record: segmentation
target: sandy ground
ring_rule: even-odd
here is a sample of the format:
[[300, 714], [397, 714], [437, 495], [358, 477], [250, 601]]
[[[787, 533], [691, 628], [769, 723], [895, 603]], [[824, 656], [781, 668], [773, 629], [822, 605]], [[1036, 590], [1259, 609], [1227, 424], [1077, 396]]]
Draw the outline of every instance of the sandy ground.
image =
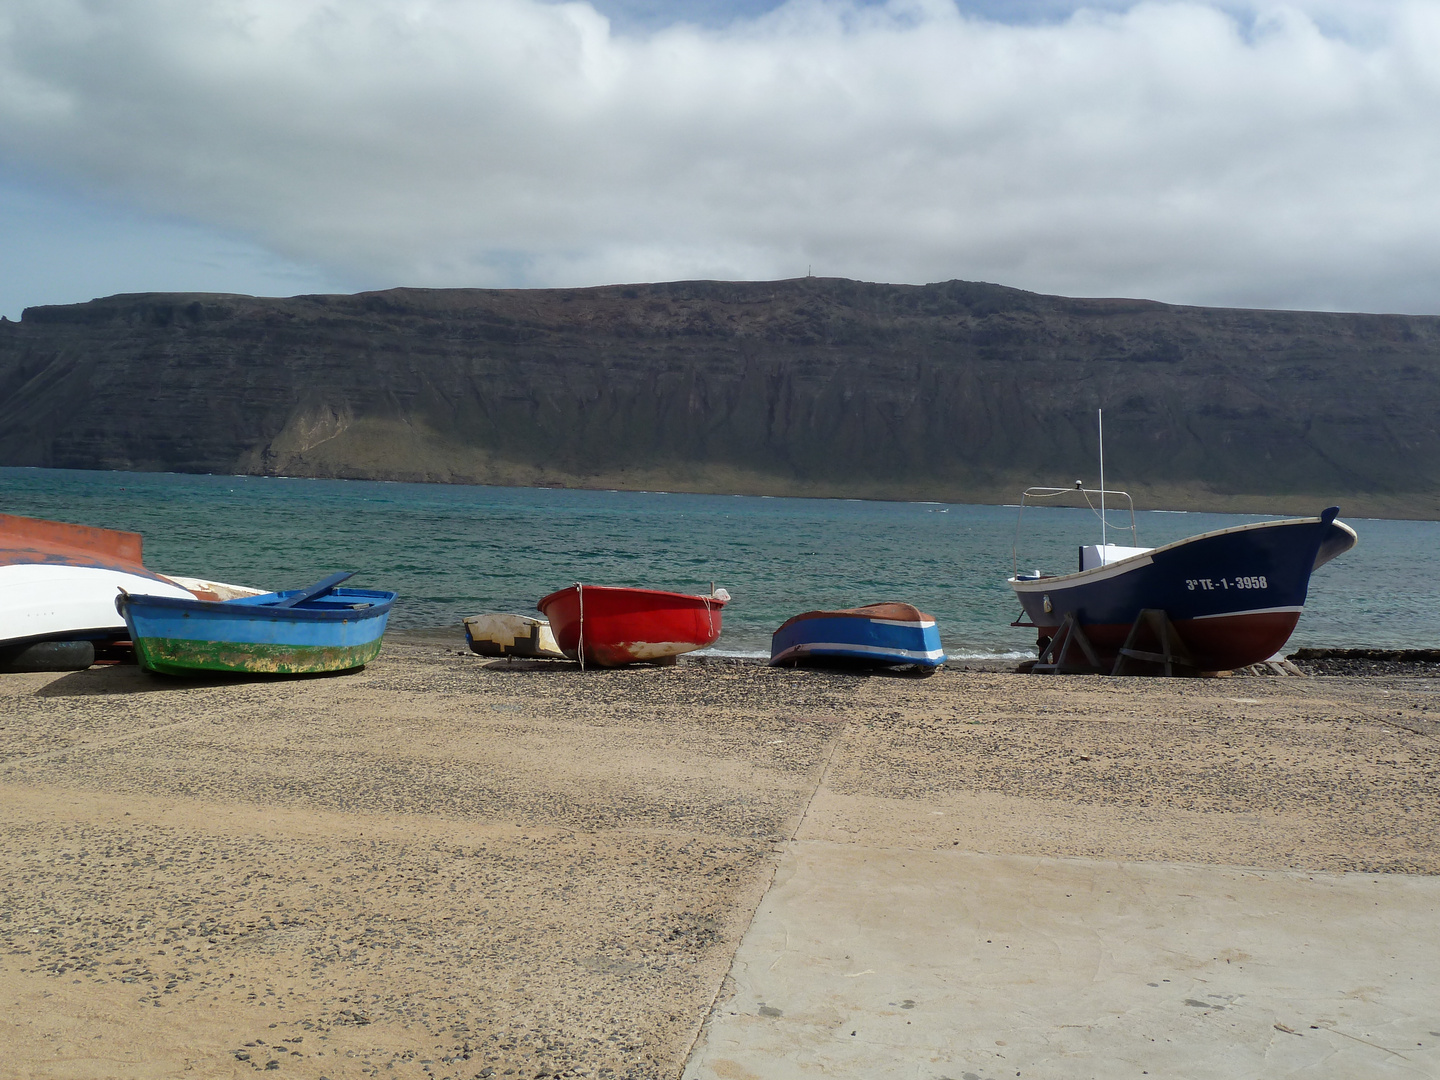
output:
[[1159, 680], [1037, 677], [953, 669], [923, 680], [713, 664], [610, 672], [488, 663], [450, 643], [391, 643], [369, 669], [345, 677], [284, 681], [178, 683], [124, 668], [0, 677], [0, 1077], [248, 1076], [261, 1070], [302, 1077], [678, 1077], [717, 998], [725, 998], [732, 959], [792, 842], [864, 845], [948, 855], [1165, 861], [1268, 869], [1437, 875], [1440, 862], [1440, 680], [1404, 677]]

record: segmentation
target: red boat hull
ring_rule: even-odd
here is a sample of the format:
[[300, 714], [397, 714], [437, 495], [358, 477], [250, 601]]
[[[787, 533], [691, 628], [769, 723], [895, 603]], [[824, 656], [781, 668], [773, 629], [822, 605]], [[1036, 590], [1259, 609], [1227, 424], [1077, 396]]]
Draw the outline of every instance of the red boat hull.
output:
[[587, 665], [611, 667], [640, 662], [664, 662], [678, 655], [706, 647], [720, 637], [724, 598], [636, 588], [574, 585], [549, 594], [537, 603], [537, 608], [547, 617], [559, 648], [567, 657], [580, 658], [583, 640], [583, 660]]
[[[1205, 618], [1176, 620], [1172, 625], [1201, 671], [1230, 670], [1259, 662], [1274, 655], [1282, 649], [1297, 625], [1300, 614], [1298, 610], [1241, 613]], [[1131, 631], [1130, 624], [1084, 624], [1083, 630], [1103, 668], [1108, 670], [1113, 664]], [[1047, 636], [1059, 632], [1059, 628], [1040, 628]], [[1077, 646], [1071, 653], [1072, 658], [1081, 654]], [[1143, 644], [1139, 648], [1149, 649], [1151, 645]]]

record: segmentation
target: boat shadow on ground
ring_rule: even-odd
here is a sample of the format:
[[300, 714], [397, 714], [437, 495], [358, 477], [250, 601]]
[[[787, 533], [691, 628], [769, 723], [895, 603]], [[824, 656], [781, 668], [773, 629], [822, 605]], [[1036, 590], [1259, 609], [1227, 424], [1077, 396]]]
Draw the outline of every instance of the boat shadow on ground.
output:
[[[582, 671], [581, 665], [576, 661], [556, 659], [516, 659], [505, 658], [499, 659], [487, 660], [479, 665], [483, 670], [503, 673], [508, 672], [516, 673], [541, 671], [578, 673]], [[589, 673], [627, 670], [627, 668], [600, 668], [592, 665], [583, 670]], [[633, 665], [628, 669], [632, 670], [641, 665]]]
[[179, 677], [149, 673], [135, 665], [119, 664], [93, 667], [67, 674], [37, 689], [34, 696], [45, 698], [103, 696], [158, 693], [244, 684], [288, 682], [330, 678], [352, 673], [361, 669], [337, 672], [294, 674], [221, 674]]
[[[721, 667], [708, 658], [701, 662], [691, 661], [668, 665], [639, 663], [610, 667], [588, 665], [583, 669], [577, 661], [554, 659], [507, 659], [488, 660], [480, 665], [483, 670], [501, 673], [540, 672], [598, 674], [699, 667]], [[864, 678], [873, 677], [907, 679], [923, 679], [931, 677], [939, 669], [932, 667], [900, 667], [848, 665], [804, 664], [806, 665], [780, 665], [774, 670], [804, 674], [822, 674]], [[769, 667], [763, 661], [741, 662], [744, 666]]]
[[807, 663], [796, 665], [778, 665], [778, 669], [815, 674], [856, 678], [878, 678], [912, 680], [923, 680], [934, 676], [941, 668], [937, 666], [921, 666], [917, 665], [901, 666], [876, 665], [872, 666], [837, 664]]
[[482, 670], [499, 673], [551, 672], [557, 675], [565, 674], [601, 675], [618, 673], [672, 670], [678, 666], [674, 663], [664, 664], [653, 664], [641, 662], [616, 666], [601, 666], [589, 664], [582, 668], [578, 661], [562, 659], [501, 658], [488, 660], [479, 665]]

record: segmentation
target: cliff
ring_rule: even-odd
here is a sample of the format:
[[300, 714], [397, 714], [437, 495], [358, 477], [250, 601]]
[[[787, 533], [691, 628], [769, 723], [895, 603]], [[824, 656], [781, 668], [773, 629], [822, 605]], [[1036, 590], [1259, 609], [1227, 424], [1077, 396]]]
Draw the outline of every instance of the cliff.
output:
[[1107, 478], [1151, 505], [1311, 512], [1338, 501], [1350, 512], [1440, 518], [1440, 318], [1193, 308], [1130, 300], [1075, 300], [962, 281], [909, 287], [810, 278], [766, 283], [689, 282], [567, 290], [413, 290], [272, 299], [225, 295], [136, 294], [26, 310], [19, 323], [0, 323], [0, 464], [972, 501], [1012, 501], [1026, 483], [1095, 482], [1095, 408], [1105, 407]]

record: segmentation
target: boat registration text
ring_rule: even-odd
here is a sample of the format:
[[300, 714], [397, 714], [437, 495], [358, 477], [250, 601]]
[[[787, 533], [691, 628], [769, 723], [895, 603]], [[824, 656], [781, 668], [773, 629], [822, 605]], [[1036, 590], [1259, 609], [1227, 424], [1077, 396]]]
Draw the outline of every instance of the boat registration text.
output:
[[1189, 591], [1204, 591], [1238, 589], [1268, 589], [1267, 577], [1263, 575], [1216, 579], [1187, 579], [1186, 584]]

